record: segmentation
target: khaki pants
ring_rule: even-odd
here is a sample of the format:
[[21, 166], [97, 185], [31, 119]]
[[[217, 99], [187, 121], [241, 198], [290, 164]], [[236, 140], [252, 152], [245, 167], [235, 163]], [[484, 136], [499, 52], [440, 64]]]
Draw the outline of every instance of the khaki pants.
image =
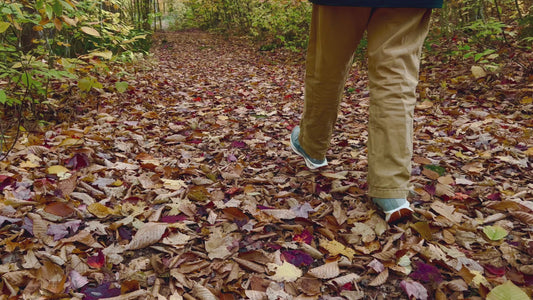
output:
[[419, 69], [421, 49], [428, 31], [431, 9], [417, 8], [380, 8], [344, 7], [313, 5], [311, 29], [307, 58], [305, 84], [305, 102], [300, 128], [299, 142], [308, 155], [316, 159], [323, 159], [329, 146], [348, 72], [352, 64], [354, 52], [366, 30], [368, 41], [368, 62], [370, 95], [368, 153], [368, 172], [369, 196], [381, 198], [403, 198], [407, 196], [411, 167], [413, 136], [413, 118]]

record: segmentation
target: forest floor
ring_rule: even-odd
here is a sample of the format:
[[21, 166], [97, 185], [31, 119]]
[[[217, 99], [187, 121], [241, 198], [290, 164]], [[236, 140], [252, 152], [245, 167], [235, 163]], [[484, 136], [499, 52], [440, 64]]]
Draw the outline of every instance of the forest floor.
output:
[[12, 153], [0, 165], [0, 248], [3, 300], [9, 295], [29, 298], [149, 299], [481, 299], [498, 292], [519, 299], [533, 295], [533, 103], [533, 53], [504, 47], [489, 62], [498, 68], [481, 72], [480, 65], [452, 53], [453, 41], [442, 45], [428, 43], [421, 71], [419, 91], [421, 100], [416, 110], [411, 202], [416, 209], [412, 220], [390, 227], [366, 195], [366, 151], [368, 103], [367, 79], [363, 62], [356, 63], [348, 80], [328, 158], [329, 166], [317, 171], [309, 171], [302, 160], [290, 150], [288, 136], [302, 114], [304, 55], [284, 51], [262, 52], [242, 39], [226, 39], [200, 32], [157, 33], [152, 57], [123, 70], [130, 87], [122, 95], [104, 89], [84, 99], [71, 100], [75, 115], [41, 132], [25, 132]]

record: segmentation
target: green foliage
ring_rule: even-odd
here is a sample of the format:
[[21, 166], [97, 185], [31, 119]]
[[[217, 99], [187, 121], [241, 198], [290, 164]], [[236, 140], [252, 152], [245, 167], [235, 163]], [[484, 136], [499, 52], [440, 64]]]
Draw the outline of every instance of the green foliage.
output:
[[[74, 81], [80, 78], [86, 78], [91, 73], [97, 73], [107, 69], [108, 62], [127, 61], [134, 52], [149, 50], [150, 45], [149, 32], [136, 29], [121, 17], [119, 0], [96, 1], [84, 0], [75, 3], [68, 0], [26, 0], [22, 1], [11, 0], [0, 3], [0, 87], [2, 91], [0, 98], [1, 104], [10, 106], [23, 104], [32, 107], [36, 104], [46, 102], [50, 95], [50, 82], [59, 82]], [[98, 87], [96, 83], [92, 82], [90, 87]]]
[[533, 42], [533, 8], [532, 6], [529, 10], [529, 14], [521, 19], [519, 21], [520, 28], [519, 29], [519, 37], [523, 43], [529, 47], [530, 49]]
[[465, 32], [469, 34], [472, 39], [481, 42], [489, 43], [493, 40], [502, 40], [504, 36], [504, 30], [507, 26], [507, 25], [495, 19], [492, 18], [488, 20], [477, 20], [464, 27]]
[[310, 20], [311, 5], [307, 1], [295, 0], [272, 0], [268, 1], [246, 0], [189, 0], [173, 8], [173, 13], [176, 19], [175, 27], [179, 29], [188, 28], [196, 28], [215, 31], [230, 34], [248, 35], [256, 41], [260, 41], [262, 50], [268, 50], [280, 47], [284, 47], [296, 50], [306, 46]]

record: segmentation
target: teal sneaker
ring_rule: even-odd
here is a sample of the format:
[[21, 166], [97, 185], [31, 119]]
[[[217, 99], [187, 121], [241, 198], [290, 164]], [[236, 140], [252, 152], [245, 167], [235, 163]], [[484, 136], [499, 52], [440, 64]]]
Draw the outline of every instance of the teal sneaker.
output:
[[292, 150], [297, 154], [304, 158], [304, 160], [306, 164], [309, 169], [316, 169], [328, 165], [327, 159], [320, 160], [314, 159], [308, 156], [307, 154], [300, 145], [298, 139], [300, 131], [300, 127], [296, 126], [291, 133], [290, 138], [290, 145]]

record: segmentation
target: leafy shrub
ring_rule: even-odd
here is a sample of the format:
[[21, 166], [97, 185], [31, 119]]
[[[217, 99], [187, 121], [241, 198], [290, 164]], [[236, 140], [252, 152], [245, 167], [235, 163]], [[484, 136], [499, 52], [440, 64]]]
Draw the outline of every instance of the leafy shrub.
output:
[[94, 1], [90, 0], [82, 0], [77, 2], [57, 0], [5, 0], [0, 3], [0, 103], [4, 108], [0, 114], [0, 153], [6, 150], [4, 140], [6, 128], [18, 123], [10, 118], [24, 116], [35, 119], [42, 115], [40, 109], [44, 106], [48, 108], [53, 107], [59, 103], [53, 96], [77, 85], [80, 91], [84, 92], [102, 86], [97, 81], [97, 74], [109, 69], [108, 62], [126, 61], [132, 57], [134, 52], [148, 51], [150, 45], [149, 32], [137, 29], [124, 18], [119, 0]]
[[311, 6], [308, 1], [296, 0], [272, 0], [268, 1], [232, 0], [189, 0], [184, 2], [184, 6], [180, 7], [174, 11], [176, 19], [175, 27], [180, 29], [187, 28], [196, 28], [221, 32], [228, 34], [234, 34], [247, 35], [257, 41], [261, 41], [263, 51], [285, 46], [294, 50], [306, 47], [311, 13]]

